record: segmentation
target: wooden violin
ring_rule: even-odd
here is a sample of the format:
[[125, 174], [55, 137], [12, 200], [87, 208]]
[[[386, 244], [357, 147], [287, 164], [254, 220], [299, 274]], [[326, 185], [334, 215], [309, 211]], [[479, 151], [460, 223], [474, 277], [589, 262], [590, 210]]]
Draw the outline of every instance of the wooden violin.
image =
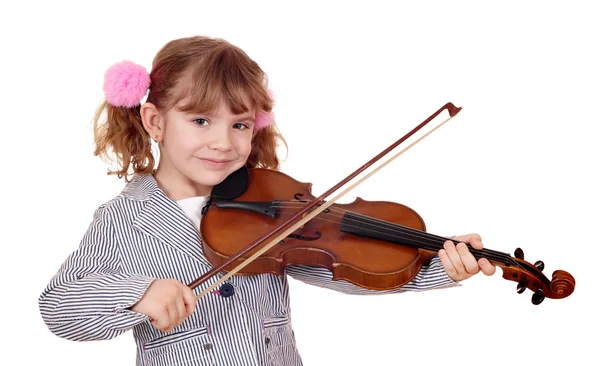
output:
[[[447, 108], [452, 118], [460, 109], [448, 103], [406, 135], [318, 198], [314, 197], [311, 191], [312, 184], [300, 182], [283, 173], [267, 169], [240, 169], [214, 189], [210, 200], [204, 209], [200, 228], [204, 255], [216, 267], [191, 283], [188, 287], [195, 288], [220, 271], [226, 271], [226, 275], [198, 296], [202, 296], [234, 274], [249, 275], [268, 273], [283, 275], [286, 267], [292, 265], [305, 265], [325, 267], [332, 272], [334, 280], [344, 280], [369, 290], [384, 290], [398, 288], [411, 281], [442, 247], [447, 238], [427, 233], [424, 220], [416, 211], [399, 203], [379, 201], [366, 201], [359, 198], [348, 204], [333, 203], [361, 181], [330, 201], [325, 198], [370, 166]], [[557, 299], [567, 297], [574, 291], [575, 280], [567, 271], [555, 270], [550, 281], [542, 272], [544, 265], [541, 261], [531, 264], [524, 260], [523, 251], [519, 248], [512, 255], [489, 249], [478, 250], [466, 244], [476, 259], [484, 257], [503, 270], [503, 278], [517, 282], [517, 290], [520, 294], [527, 288], [533, 291], [532, 302], [537, 305], [547, 298]], [[268, 245], [259, 245], [268, 240]]]

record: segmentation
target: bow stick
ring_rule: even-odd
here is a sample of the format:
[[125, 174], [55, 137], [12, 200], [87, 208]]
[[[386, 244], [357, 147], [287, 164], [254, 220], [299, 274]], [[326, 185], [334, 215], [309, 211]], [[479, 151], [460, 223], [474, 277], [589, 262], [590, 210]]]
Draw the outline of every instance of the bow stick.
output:
[[[414, 128], [401, 138], [324, 193], [293, 215], [279, 227], [264, 235], [245, 249], [234, 256], [230, 257], [227, 261], [205, 273], [187, 286], [192, 289], [196, 288], [207, 280], [223, 270], [227, 266], [257, 247], [266, 240], [279, 232], [280, 234], [257, 251], [206, 289], [196, 297], [197, 300], [218, 286], [275, 245], [334, 203], [361, 183], [422, 140], [454, 117], [463, 107], [455, 107], [452, 103], [448, 102], [420, 124]], [[447, 108], [450, 117], [445, 120], [369, 173], [351, 185], [332, 199], [327, 201], [309, 213], [312, 208], [322, 202], [329, 196], [390, 152], [430, 122]], [[281, 232], [285, 227], [285, 231]]]

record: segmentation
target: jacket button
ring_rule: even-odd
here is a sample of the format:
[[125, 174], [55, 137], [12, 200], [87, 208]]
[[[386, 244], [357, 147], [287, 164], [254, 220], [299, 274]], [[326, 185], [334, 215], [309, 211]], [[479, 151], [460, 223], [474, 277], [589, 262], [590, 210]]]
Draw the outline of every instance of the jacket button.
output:
[[265, 344], [268, 345], [269, 345], [270, 341], [270, 339], [271, 338], [267, 337], [265, 339]]
[[230, 283], [226, 283], [222, 285], [219, 291], [220, 293], [223, 297], [229, 297], [233, 295], [234, 293], [234, 287]]
[[208, 343], [204, 345], [204, 349], [207, 350], [211, 350], [213, 346], [211, 345], [213, 344]]

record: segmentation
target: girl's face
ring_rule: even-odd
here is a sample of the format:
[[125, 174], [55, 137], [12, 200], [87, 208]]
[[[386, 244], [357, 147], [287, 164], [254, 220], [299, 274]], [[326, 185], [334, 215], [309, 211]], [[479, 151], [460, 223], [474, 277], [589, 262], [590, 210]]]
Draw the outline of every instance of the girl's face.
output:
[[188, 112], [181, 112], [174, 107], [162, 116], [164, 120], [160, 162], [156, 174], [157, 181], [171, 198], [176, 200], [189, 197], [209, 195], [213, 186], [221, 182], [230, 174], [244, 165], [251, 151], [255, 113], [253, 109], [238, 115], [233, 114], [225, 103], [221, 102], [219, 107], [215, 112], [204, 114], [196, 114]]

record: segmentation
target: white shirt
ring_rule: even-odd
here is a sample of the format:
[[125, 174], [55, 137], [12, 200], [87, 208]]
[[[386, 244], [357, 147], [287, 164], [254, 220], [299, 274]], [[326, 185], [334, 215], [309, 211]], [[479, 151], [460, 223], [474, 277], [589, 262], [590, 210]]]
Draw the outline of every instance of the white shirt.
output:
[[192, 222], [195, 228], [199, 231], [202, 212], [201, 214], [203, 208], [206, 204], [208, 202], [209, 196], [197, 196], [183, 199], [176, 201], [183, 210], [186, 215]]

